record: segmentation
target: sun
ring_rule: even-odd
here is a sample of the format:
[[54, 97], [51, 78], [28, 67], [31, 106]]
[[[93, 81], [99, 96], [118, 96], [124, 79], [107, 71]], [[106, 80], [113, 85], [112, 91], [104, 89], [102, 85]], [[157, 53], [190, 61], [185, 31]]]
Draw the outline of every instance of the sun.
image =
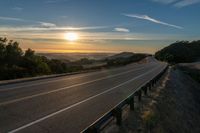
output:
[[79, 35], [77, 33], [73, 32], [68, 32], [64, 34], [64, 38], [68, 41], [75, 41], [79, 39]]

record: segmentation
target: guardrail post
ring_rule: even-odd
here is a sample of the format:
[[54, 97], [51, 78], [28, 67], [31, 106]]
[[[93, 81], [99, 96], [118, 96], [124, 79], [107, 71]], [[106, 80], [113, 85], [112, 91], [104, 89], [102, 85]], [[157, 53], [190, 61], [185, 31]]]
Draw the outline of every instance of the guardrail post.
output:
[[147, 86], [150, 91], [151, 89], [151, 84], [149, 83], [147, 83]]
[[151, 87], [155, 86], [154, 85], [154, 83], [152, 79], [150, 82], [151, 83]]
[[147, 95], [147, 86], [145, 86], [141, 89], [143, 90], [145, 95]]
[[114, 115], [117, 121], [116, 120], [117, 125], [119, 125], [120, 126], [122, 122], [122, 109], [120, 108], [115, 108], [113, 111], [113, 115]]
[[142, 92], [140, 90], [139, 93], [138, 100], [141, 101], [142, 96]]
[[133, 96], [131, 97], [130, 97], [129, 101], [130, 109], [133, 110], [134, 110], [134, 96]]
[[82, 133], [100, 133], [100, 129], [99, 131], [96, 127], [91, 127], [89, 128], [85, 131]]
[[156, 82], [154, 78], [153, 80], [153, 84], [155, 87]]
[[138, 96], [138, 100], [140, 103], [142, 94], [141, 90], [138, 90], [136, 93], [136, 95]]

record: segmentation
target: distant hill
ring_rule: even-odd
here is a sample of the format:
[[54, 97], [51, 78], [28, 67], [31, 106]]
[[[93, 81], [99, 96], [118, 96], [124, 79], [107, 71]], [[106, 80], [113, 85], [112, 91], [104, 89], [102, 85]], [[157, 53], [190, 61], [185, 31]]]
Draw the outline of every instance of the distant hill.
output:
[[177, 63], [192, 62], [198, 60], [200, 57], [200, 40], [196, 41], [191, 41], [193, 42], [186, 41], [182, 41], [176, 42], [166, 47], [155, 53], [155, 58], [159, 59], [157, 60], [165, 61], [171, 63]]
[[130, 52], [121, 52], [121, 53], [113, 55], [107, 58], [107, 59], [111, 60], [119, 58], [128, 58], [134, 55], [134, 53]]
[[141, 60], [148, 56], [147, 54], [141, 54], [129, 52], [121, 52], [123, 53], [116, 54], [111, 56], [107, 58], [106, 59], [107, 64], [110, 66], [126, 65], [127, 64], [140, 61]]
[[100, 60], [108, 57], [114, 55], [113, 53], [38, 53], [38, 55], [48, 57], [46, 58], [53, 59], [59, 59], [64, 60], [75, 61], [79, 60], [83, 58], [86, 58], [96, 60]]

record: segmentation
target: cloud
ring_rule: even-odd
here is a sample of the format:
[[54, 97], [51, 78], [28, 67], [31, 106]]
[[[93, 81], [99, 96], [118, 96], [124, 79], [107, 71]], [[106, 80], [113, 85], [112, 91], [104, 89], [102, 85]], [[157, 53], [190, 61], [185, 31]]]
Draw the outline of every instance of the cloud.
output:
[[36, 32], [58, 32], [73, 31], [80, 31], [89, 30], [104, 29], [109, 27], [105, 26], [96, 26], [80, 27], [63, 27], [57, 26], [53, 24], [48, 23], [48, 24], [43, 22], [42, 25], [28, 26], [18, 27], [14, 26], [6, 27], [0, 27], [0, 31], [3, 32], [8, 32], [6, 31], [15, 32], [31, 32], [29, 33]]
[[130, 32], [130, 30], [125, 28], [114, 28], [114, 31], [121, 32]]
[[40, 27], [45, 28], [57, 27], [56, 26], [56, 24], [44, 22], [38, 22], [40, 25]]
[[61, 27], [58, 29], [72, 30], [78, 30], [76, 31], [81, 30], [90, 30], [103, 29], [108, 28], [108, 26], [86, 26], [84, 27]]
[[142, 15], [130, 14], [123, 14], [123, 15], [128, 17], [141, 19], [153, 22], [159, 24], [171, 27], [179, 29], [183, 29], [183, 27], [175, 25], [160, 21], [161, 20], [157, 20], [146, 15]]
[[63, 2], [69, 1], [67, 0], [48, 0], [46, 1], [45, 2], [45, 3], [50, 4], [58, 3]]
[[64, 15], [62, 16], [60, 16], [60, 18], [65, 19], [69, 17]]
[[171, 4], [175, 7], [181, 8], [184, 7], [192, 5], [198, 3], [200, 3], [200, 0], [151, 0], [151, 1], [160, 3], [165, 4]]
[[0, 16], [0, 20], [9, 21], [26, 21], [24, 19], [12, 17], [6, 17]]
[[[80, 25], [80, 27], [62, 26], [57, 26], [56, 24], [48, 22], [37, 21], [33, 20], [28, 20], [19, 18], [11, 17], [6, 17], [0, 16], [0, 20], [7, 21], [17, 21], [33, 23], [35, 23], [30, 26], [18, 27], [4, 27], [7, 28], [10, 30], [13, 29], [13, 30], [22, 31], [28, 31], [26, 30], [33, 31], [37, 31], [42, 30], [40, 31], [55, 30], [61, 31], [64, 30], [77, 30], [75, 31], [83, 30], [87, 30], [104, 29], [110, 27], [108, 26], [85, 26], [81, 27]], [[0, 28], [2, 28], [1, 26]]]
[[153, 0], [151, 1], [161, 3], [164, 4], [168, 4], [178, 1], [176, 0]]
[[16, 11], [22, 11], [24, 9], [21, 7], [13, 7], [12, 9]]
[[10, 17], [6, 17], [0, 16], [0, 20], [7, 21], [17, 21], [26, 22], [30, 22], [40, 24], [35, 26], [37, 27], [46, 28], [56, 27], [56, 24], [51, 23], [47, 22], [36, 21], [32, 20], [27, 20], [20, 18]]
[[200, 3], [200, 0], [184, 0], [180, 1], [174, 4], [175, 7], [179, 7], [179, 8], [191, 5], [195, 4]]

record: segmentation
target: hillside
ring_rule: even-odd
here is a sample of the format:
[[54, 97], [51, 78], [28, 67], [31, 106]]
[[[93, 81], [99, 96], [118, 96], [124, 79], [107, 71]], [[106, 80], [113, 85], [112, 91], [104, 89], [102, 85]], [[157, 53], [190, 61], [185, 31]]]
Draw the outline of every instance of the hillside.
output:
[[150, 55], [144, 54], [135, 53], [129, 52], [122, 52], [118, 54], [116, 54], [107, 58], [106, 59], [107, 65], [112, 66], [125, 65], [133, 62], [137, 62], [143, 59], [148, 56]]
[[57, 59], [64, 60], [75, 61], [79, 60], [83, 58], [86, 58], [94, 60], [100, 60], [108, 57], [114, 55], [113, 53], [37, 53], [37, 55], [44, 56], [50, 59]]
[[121, 52], [121, 53], [113, 55], [108, 57], [107, 59], [111, 60], [121, 58], [128, 58], [135, 55], [133, 54], [135, 53], [129, 52]]
[[200, 58], [200, 40], [196, 41], [191, 41], [193, 42], [184, 41], [176, 42], [166, 47], [155, 53], [155, 57], [159, 60], [164, 61], [166, 61], [170, 63], [178, 63], [191, 62], [195, 61]]

